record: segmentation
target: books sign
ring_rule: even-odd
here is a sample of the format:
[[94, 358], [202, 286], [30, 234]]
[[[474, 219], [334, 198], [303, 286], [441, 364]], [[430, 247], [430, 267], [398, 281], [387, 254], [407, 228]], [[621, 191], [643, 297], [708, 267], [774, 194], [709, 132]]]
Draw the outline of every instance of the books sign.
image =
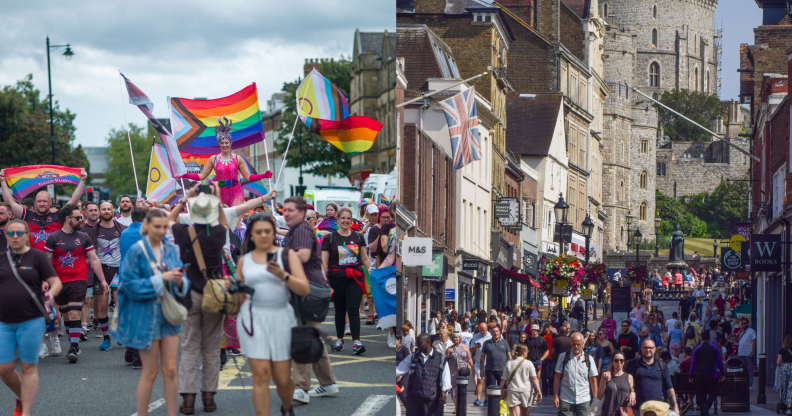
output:
[[782, 246], [780, 234], [752, 234], [750, 247], [751, 251], [750, 266], [752, 272], [778, 272], [782, 270], [781, 256]]

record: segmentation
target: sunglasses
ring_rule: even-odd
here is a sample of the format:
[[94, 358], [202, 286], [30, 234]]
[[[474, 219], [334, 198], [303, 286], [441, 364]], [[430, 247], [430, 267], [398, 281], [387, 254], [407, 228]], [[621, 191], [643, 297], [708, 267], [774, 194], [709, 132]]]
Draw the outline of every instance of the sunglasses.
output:
[[20, 237], [26, 234], [28, 232], [22, 231], [7, 231], [7, 234], [12, 237]]
[[624, 363], [625, 360], [623, 359], [614, 359], [613, 362], [616, 363]]
[[83, 220], [83, 216], [81, 215], [79, 216], [71, 216], [70, 218], [82, 221]]
[[250, 218], [251, 221], [263, 220], [267, 220], [271, 218], [272, 214], [268, 212], [263, 212], [252, 215]]

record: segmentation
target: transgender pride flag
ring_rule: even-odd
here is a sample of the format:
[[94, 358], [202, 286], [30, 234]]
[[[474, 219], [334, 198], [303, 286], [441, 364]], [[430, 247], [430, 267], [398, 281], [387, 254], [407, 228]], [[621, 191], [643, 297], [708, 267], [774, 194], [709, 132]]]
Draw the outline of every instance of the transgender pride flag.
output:
[[453, 160], [453, 169], [458, 170], [475, 160], [481, 160], [481, 152], [478, 131], [478, 121], [476, 108], [474, 86], [446, 100], [439, 102], [445, 113], [449, 130], [452, 148]]

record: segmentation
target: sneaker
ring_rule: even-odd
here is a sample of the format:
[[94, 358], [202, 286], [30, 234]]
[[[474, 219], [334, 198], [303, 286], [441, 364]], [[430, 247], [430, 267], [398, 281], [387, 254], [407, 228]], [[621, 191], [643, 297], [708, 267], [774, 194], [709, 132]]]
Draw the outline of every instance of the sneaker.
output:
[[488, 400], [485, 399], [483, 403], [484, 408], [485, 407], [488, 406]]
[[309, 395], [305, 390], [301, 389], [295, 389], [294, 393], [293, 394], [293, 401], [304, 404], [308, 404], [310, 400], [310, 396]]
[[39, 359], [41, 359], [45, 358], [49, 356], [49, 353], [48, 348], [46, 342], [43, 342], [41, 345], [39, 353]]
[[389, 335], [387, 339], [387, 344], [389, 348], [395, 349], [396, 347], [396, 339], [394, 335]]
[[142, 369], [142, 361], [137, 361], [132, 364], [132, 368], [137, 370]]
[[62, 352], [60, 342], [58, 338], [50, 338], [51, 348], [52, 346], [50, 355], [53, 356], [57, 356]]
[[22, 416], [22, 404], [21, 400], [17, 398], [16, 401], [16, 405], [13, 414], [13, 416]]
[[359, 318], [368, 318], [368, 317], [364, 311], [360, 310], [359, 311]]
[[295, 416], [293, 409], [293, 407], [287, 411], [282, 408], [282, 405], [280, 410], [282, 416]]
[[333, 347], [333, 350], [336, 351], [343, 351], [344, 349], [344, 341], [340, 339], [338, 339]]
[[106, 351], [112, 348], [111, 343], [111, 342], [109, 338], [105, 338], [103, 342], [100, 347], [100, 351]]
[[352, 350], [353, 355], [359, 355], [363, 354], [366, 350], [365, 346], [359, 341], [354, 341], [353, 345]]
[[476, 399], [473, 403], [474, 406], [482, 406], [482, 404], [480, 400], [478, 399]]
[[76, 363], [78, 359], [80, 352], [79, 348], [75, 347], [70, 347], [69, 351], [67, 355], [67, 359], [72, 363]]
[[103, 338], [104, 336], [102, 331], [97, 327], [96, 332], [95, 338]]
[[234, 356], [238, 356], [242, 355], [241, 351], [237, 348], [233, 347], [232, 348], [228, 348], [227, 351], [228, 355]]
[[87, 335], [87, 330], [84, 326], [81, 330], [80, 337], [80, 341], [86, 341], [88, 340]]
[[344, 335], [351, 335], [351, 332], [350, 325], [348, 324], [345, 325]]
[[133, 365], [133, 361], [130, 359], [126, 357], [124, 359], [124, 365], [127, 366], [131, 366]]
[[316, 396], [316, 397], [334, 394], [338, 393], [339, 389], [337, 384], [335, 383], [325, 386], [319, 386], [309, 391], [308, 394], [311, 396]]

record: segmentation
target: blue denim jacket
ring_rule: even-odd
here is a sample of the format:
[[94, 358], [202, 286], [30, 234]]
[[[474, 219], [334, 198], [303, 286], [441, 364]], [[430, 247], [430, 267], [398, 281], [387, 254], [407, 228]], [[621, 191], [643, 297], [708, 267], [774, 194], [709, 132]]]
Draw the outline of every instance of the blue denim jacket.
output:
[[[118, 341], [132, 348], [147, 349], [151, 348], [154, 324], [162, 324], [155, 322], [155, 308], [161, 308], [157, 299], [164, 294], [165, 286], [161, 273], [152, 270], [148, 261], [139, 244], [134, 244], [128, 251], [120, 268], [120, 279], [118, 291], [118, 323], [117, 328], [111, 330], [113, 337]], [[164, 263], [167, 270], [183, 266], [178, 249], [175, 245], [163, 239], [164, 249]], [[180, 290], [174, 285], [169, 285], [172, 295], [184, 296], [189, 294], [190, 282], [186, 275], [182, 280], [182, 286]], [[154, 253], [147, 239], [143, 238], [143, 242], [150, 258], [154, 259]], [[175, 328], [176, 333], [181, 330], [181, 325]]]

